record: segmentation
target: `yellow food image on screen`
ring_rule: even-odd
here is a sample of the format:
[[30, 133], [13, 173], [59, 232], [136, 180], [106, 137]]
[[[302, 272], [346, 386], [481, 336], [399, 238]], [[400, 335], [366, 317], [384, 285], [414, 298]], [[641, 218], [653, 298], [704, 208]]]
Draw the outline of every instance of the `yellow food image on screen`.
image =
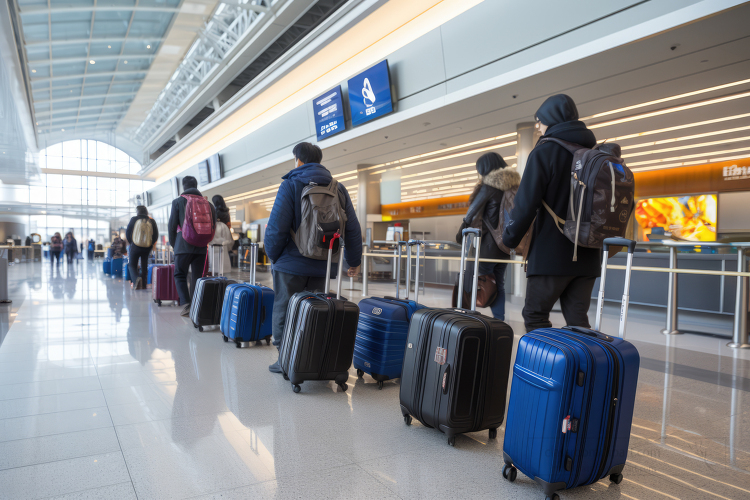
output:
[[700, 195], [696, 196], [653, 198], [641, 200], [636, 204], [635, 215], [637, 221], [646, 234], [651, 234], [650, 229], [659, 227], [681, 239], [693, 241], [716, 241], [717, 200], [715, 195]]

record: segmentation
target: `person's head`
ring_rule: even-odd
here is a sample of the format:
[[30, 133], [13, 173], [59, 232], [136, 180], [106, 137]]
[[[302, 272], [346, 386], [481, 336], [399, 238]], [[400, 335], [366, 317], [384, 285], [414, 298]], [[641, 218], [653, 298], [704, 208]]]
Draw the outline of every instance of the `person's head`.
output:
[[299, 166], [310, 163], [320, 163], [323, 157], [321, 149], [316, 145], [307, 142], [303, 142], [296, 145], [293, 149], [293, 153], [295, 160], [296, 166]]
[[486, 176], [491, 172], [498, 169], [507, 167], [507, 164], [500, 154], [495, 152], [491, 152], [483, 155], [477, 160], [476, 165], [477, 172], [482, 176]]
[[60, 238], [61, 236], [62, 235], [58, 232], [56, 232], [55, 231], [54, 236]]
[[621, 158], [621, 146], [616, 143], [605, 143], [600, 144], [594, 148], [617, 158]]
[[212, 198], [212, 202], [214, 206], [217, 210], [228, 210], [228, 208], [222, 196], [220, 195], [214, 195]]
[[577, 108], [572, 98], [564, 94], [558, 94], [550, 97], [545, 100], [535, 114], [535, 118], [537, 122], [536, 128], [544, 135], [548, 128], [561, 123], [578, 120], [578, 113]]
[[147, 207], [143, 206], [137, 206], [136, 208], [136, 212], [137, 216], [146, 216], [148, 215], [148, 211]]
[[182, 179], [183, 190], [194, 189], [198, 187], [198, 183], [195, 177], [191, 176], [187, 176]]
[[66, 235], [66, 239], [71, 240], [73, 237], [72, 233], [68, 232]]

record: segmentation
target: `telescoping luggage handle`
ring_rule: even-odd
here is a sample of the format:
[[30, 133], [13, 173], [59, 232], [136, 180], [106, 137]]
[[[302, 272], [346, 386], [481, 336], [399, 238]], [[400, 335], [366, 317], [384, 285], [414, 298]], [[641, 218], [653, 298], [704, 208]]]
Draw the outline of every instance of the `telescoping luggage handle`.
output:
[[467, 245], [467, 237], [472, 234], [475, 235], [474, 245], [475, 250], [473, 284], [471, 298], [471, 310], [476, 311], [478, 279], [479, 253], [481, 238], [481, 230], [477, 228], [465, 228], [462, 232], [462, 246], [460, 266], [460, 271], [458, 289], [457, 308], [462, 308], [463, 290], [464, 277], [466, 257], [471, 245]]
[[[340, 240], [340, 250], [344, 250], [344, 243], [338, 230], [332, 237], [329, 244], [329, 249], [327, 257], [326, 274], [327, 272], [327, 282], [330, 281], [330, 272], [332, 260], [333, 248], [337, 239]], [[337, 276], [336, 299], [340, 299], [341, 297], [342, 273], [343, 265], [343, 252], [339, 254], [339, 258]]]
[[[402, 259], [402, 246], [408, 243], [405, 241], [400, 240], [396, 242], [397, 249], [396, 272], [396, 291], [395, 298], [400, 300], [400, 282]], [[407, 269], [407, 279], [406, 300], [409, 296], [408, 278], [410, 269]]]
[[259, 243], [254, 243], [250, 243], [251, 250], [250, 281], [251, 284], [256, 285], [256, 271], [257, 261], [259, 249]]
[[618, 337], [622, 338], [625, 332], [627, 320], [629, 300], [629, 292], [631, 277], [633, 257], [636, 245], [635, 241], [624, 238], [617, 237], [603, 239], [603, 260], [597, 304], [597, 308], [595, 326], [595, 330], [600, 331], [603, 308], [608, 258], [608, 251], [610, 246], [620, 246], [627, 247], [627, 258], [624, 289], [621, 306]]
[[406, 292], [406, 299], [409, 299], [411, 276], [411, 249], [413, 245], [417, 247], [416, 253], [415, 270], [415, 291], [414, 302], [418, 302], [420, 267], [420, 250], [425, 241], [412, 239], [407, 242], [407, 261]]
[[[224, 259], [223, 244], [214, 243], [210, 245], [213, 258], [214, 265], [211, 269], [211, 276], [214, 277], [219, 276], [223, 276], [223, 261]], [[216, 252], [217, 248], [219, 251], [219, 256], [217, 260]]]

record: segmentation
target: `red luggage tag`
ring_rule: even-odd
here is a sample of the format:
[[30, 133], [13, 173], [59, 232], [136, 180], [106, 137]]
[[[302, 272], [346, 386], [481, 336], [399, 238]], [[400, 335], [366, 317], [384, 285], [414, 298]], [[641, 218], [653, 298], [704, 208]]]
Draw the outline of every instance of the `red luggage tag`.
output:
[[447, 348], [437, 347], [436, 350], [434, 359], [439, 365], [443, 365], [446, 363], [447, 359]]
[[571, 428], [571, 418], [569, 414], [562, 422], [562, 433], [564, 434], [568, 432]]

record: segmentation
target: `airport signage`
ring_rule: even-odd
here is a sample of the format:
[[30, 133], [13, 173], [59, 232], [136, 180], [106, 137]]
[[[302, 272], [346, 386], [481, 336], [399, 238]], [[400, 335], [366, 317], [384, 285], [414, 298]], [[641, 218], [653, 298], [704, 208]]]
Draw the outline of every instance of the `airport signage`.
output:
[[348, 93], [351, 116], [353, 126], [357, 126], [392, 112], [393, 107], [388, 62], [385, 60], [354, 77], [348, 81]]
[[338, 86], [313, 100], [313, 107], [315, 118], [316, 132], [318, 141], [344, 131], [345, 129], [345, 120], [341, 86]]
[[672, 168], [639, 172], [634, 170], [636, 198], [656, 197], [686, 195], [706, 193], [716, 193], [736, 191], [750, 191], [750, 158], [746, 158], [708, 164]]

